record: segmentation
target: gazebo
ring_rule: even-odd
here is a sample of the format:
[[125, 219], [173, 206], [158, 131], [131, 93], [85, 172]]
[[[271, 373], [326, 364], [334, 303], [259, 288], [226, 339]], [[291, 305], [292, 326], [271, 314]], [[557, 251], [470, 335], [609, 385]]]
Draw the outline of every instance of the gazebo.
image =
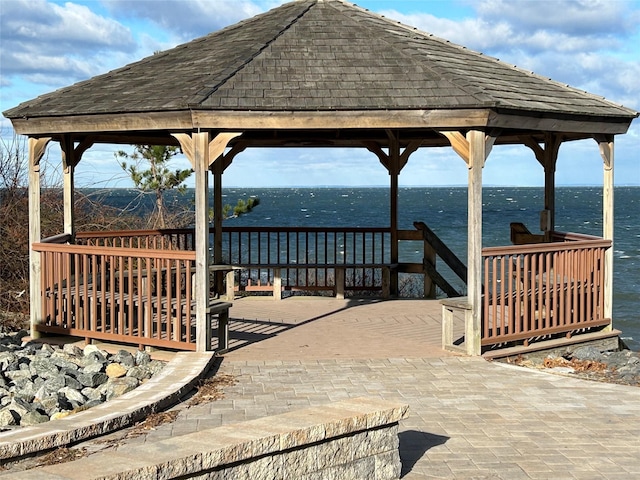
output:
[[[236, 155], [251, 147], [348, 147], [368, 149], [386, 167], [390, 176], [390, 258], [368, 263], [390, 272], [389, 291], [392, 296], [397, 286], [399, 232], [397, 222], [398, 177], [413, 152], [422, 147], [451, 147], [468, 166], [468, 242], [467, 297], [444, 306], [445, 325], [457, 310], [465, 314], [465, 352], [476, 355], [486, 346], [555, 333], [567, 334], [593, 328], [611, 329], [614, 135], [625, 133], [638, 113], [604, 99], [520, 69], [339, 0], [298, 0], [127, 66], [30, 100], [4, 112], [17, 133], [29, 136], [29, 179], [31, 266], [31, 332], [68, 332], [90, 338], [123, 339], [142, 345], [160, 345], [174, 337], [176, 347], [202, 351], [210, 348], [211, 270], [216, 271], [219, 292], [223, 273], [222, 238], [222, 176]], [[135, 241], [122, 241], [122, 234], [92, 238], [77, 235], [74, 226], [74, 170], [86, 150], [98, 143], [180, 145], [196, 174], [195, 230], [188, 241], [173, 232], [137, 232]], [[495, 249], [482, 249], [482, 172], [493, 145], [526, 144], [545, 171], [545, 193], [540, 236], [516, 229], [511, 234], [519, 245]], [[564, 142], [593, 138], [604, 162], [603, 238], [554, 232], [554, 181], [558, 150]], [[40, 231], [40, 162], [48, 142], [61, 144], [64, 174], [64, 225], [62, 235], [43, 240]], [[213, 259], [210, 258], [209, 191], [210, 171], [214, 188]], [[153, 290], [170, 274], [173, 279], [161, 291]], [[335, 258], [324, 263], [340, 275]], [[266, 268], [287, 268], [269, 261]], [[195, 329], [195, 343], [186, 337]], [[155, 324], [164, 315], [166, 322]]]

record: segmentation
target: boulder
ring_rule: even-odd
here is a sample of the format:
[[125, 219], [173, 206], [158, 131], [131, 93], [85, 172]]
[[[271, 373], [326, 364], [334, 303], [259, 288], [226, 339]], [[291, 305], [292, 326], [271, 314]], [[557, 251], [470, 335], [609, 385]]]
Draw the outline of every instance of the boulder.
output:
[[96, 372], [94, 373], [82, 373], [78, 375], [77, 380], [82, 386], [94, 388], [108, 381], [108, 376], [104, 373]]
[[49, 417], [46, 415], [37, 411], [33, 411], [24, 415], [20, 420], [20, 425], [25, 426], [34, 425], [47, 422], [49, 421]]
[[127, 370], [122, 364], [118, 363], [111, 363], [106, 368], [106, 375], [111, 379], [120, 378], [126, 376]]
[[604, 356], [599, 349], [592, 346], [585, 346], [575, 349], [571, 357], [576, 360], [589, 361], [602, 361], [604, 358]]
[[139, 349], [136, 353], [135, 358], [135, 362], [137, 366], [144, 366], [148, 365], [151, 361], [151, 357], [149, 353], [145, 351]]
[[58, 393], [64, 396], [72, 406], [74, 410], [75, 409], [83, 405], [86, 401], [86, 397], [79, 391], [73, 388], [69, 387], [65, 387], [60, 389]]
[[2, 408], [0, 411], [0, 427], [5, 426], [18, 425], [20, 418], [16, 413], [12, 411], [8, 408]]
[[123, 350], [119, 350], [113, 357], [113, 361], [121, 364], [126, 368], [132, 367], [136, 365], [136, 361], [134, 357], [130, 352]]
[[111, 379], [107, 384], [107, 390], [106, 397], [107, 401], [120, 396], [136, 388], [139, 384], [138, 380], [132, 377], [124, 377], [120, 378]]
[[126, 376], [135, 378], [140, 381], [142, 381], [151, 378], [152, 374], [148, 369], [140, 366], [134, 366], [127, 371]]

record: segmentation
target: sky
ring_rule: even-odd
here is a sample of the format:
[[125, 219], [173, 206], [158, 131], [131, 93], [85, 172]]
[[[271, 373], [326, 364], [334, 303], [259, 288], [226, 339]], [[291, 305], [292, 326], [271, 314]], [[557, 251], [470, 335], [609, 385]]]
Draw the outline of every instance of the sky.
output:
[[[640, 111], [640, 0], [359, 0], [357, 5], [485, 54]], [[198, 37], [280, 5], [281, 0], [0, 0], [0, 112], [37, 96], [111, 70]], [[364, 149], [250, 149], [237, 156], [223, 177], [224, 187], [339, 186], [388, 186], [388, 173], [373, 154]], [[449, 148], [422, 148], [411, 156], [399, 179], [400, 186], [467, 185], [467, 165]], [[495, 146], [482, 173], [484, 185], [543, 186], [544, 173], [528, 148], [521, 146]], [[595, 140], [565, 143], [560, 149], [556, 177], [556, 185], [602, 185], [602, 161]], [[120, 168], [114, 154], [122, 146], [96, 145], [86, 152], [76, 170], [76, 186], [131, 187], [131, 181]], [[640, 185], [640, 119], [635, 119], [626, 135], [616, 136], [615, 163], [615, 185]], [[0, 118], [0, 133], [5, 143], [14, 134], [9, 120]], [[54, 143], [48, 149], [46, 160], [55, 166], [61, 155]], [[189, 168], [189, 162], [181, 155], [173, 160], [175, 168]]]

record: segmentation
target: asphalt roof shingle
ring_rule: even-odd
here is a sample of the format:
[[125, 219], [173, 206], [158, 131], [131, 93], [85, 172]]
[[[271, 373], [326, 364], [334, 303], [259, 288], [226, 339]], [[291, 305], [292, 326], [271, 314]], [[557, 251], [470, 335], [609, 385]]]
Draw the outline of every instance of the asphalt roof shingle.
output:
[[519, 69], [339, 0], [302, 0], [286, 4], [263, 14], [113, 71], [31, 100], [5, 112], [8, 118], [112, 113], [156, 112], [195, 109], [214, 110], [303, 111], [495, 108], [556, 114], [635, 118], [636, 112], [595, 96]]

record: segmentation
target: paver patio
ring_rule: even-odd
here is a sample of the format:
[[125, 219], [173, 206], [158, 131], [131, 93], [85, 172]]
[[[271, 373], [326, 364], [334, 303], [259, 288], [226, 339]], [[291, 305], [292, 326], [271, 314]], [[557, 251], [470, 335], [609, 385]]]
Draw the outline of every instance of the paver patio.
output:
[[[218, 371], [235, 377], [237, 384], [224, 388], [225, 399], [181, 410], [176, 422], [159, 427], [145, 436], [131, 439], [126, 442], [148, 442], [241, 420], [261, 417], [350, 397], [371, 396], [397, 400], [410, 404], [410, 418], [401, 424], [400, 444], [404, 479], [450, 478], [499, 479], [589, 479], [640, 478], [640, 392], [639, 388], [598, 383], [538, 372], [476, 358], [452, 355], [439, 350], [439, 303], [419, 300], [368, 302], [298, 298], [277, 302], [267, 299], [241, 299], [235, 301], [231, 317], [244, 321], [245, 333], [232, 333], [232, 348], [245, 344], [222, 357]], [[245, 342], [259, 338], [263, 340], [249, 345]]]

